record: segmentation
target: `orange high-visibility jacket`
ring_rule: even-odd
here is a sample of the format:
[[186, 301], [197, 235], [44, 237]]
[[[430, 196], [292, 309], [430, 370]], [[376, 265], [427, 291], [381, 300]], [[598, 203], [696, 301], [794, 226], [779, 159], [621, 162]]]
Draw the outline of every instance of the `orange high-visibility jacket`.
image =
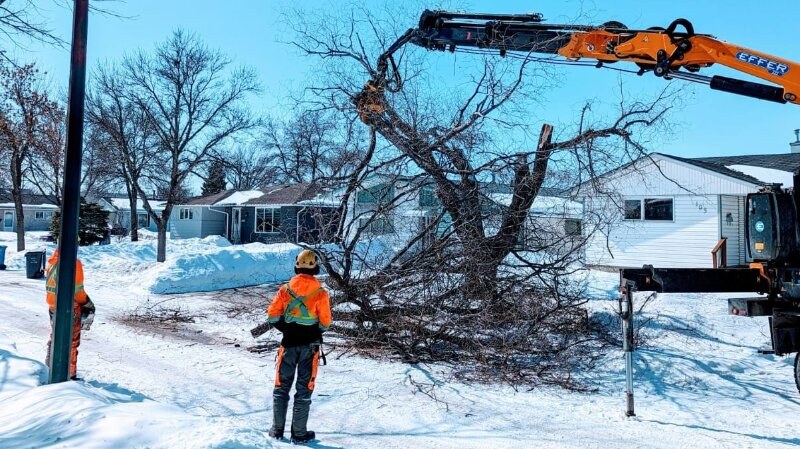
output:
[[[46, 285], [47, 295], [46, 299], [49, 306], [50, 310], [54, 310], [55, 306], [57, 279], [58, 279], [57, 266], [59, 254], [57, 249], [48, 261], [46, 271]], [[82, 263], [76, 259], [75, 284], [74, 300], [76, 308], [84, 305], [88, 302], [88, 297], [84, 289], [84, 277]]]
[[308, 326], [318, 325], [322, 331], [327, 330], [332, 321], [329, 296], [318, 280], [313, 275], [300, 274], [293, 277], [288, 283], [283, 285], [276, 294], [268, 309], [269, 321], [275, 323], [283, 316], [287, 323], [295, 323]]

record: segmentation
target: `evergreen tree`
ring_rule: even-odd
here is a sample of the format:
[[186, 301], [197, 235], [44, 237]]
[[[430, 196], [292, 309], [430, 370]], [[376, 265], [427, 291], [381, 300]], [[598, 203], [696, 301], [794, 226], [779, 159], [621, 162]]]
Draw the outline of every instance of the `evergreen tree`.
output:
[[215, 160], [210, 165], [206, 179], [202, 187], [202, 196], [212, 195], [226, 190], [226, 183], [224, 162], [220, 160]]
[[[98, 205], [94, 203], [89, 203], [82, 197], [80, 201], [79, 222], [78, 234], [80, 239], [80, 246], [87, 246], [104, 240], [108, 234], [108, 220], [109, 212], [105, 211]], [[50, 224], [50, 233], [54, 240], [57, 242], [60, 234], [60, 211], [55, 211]]]

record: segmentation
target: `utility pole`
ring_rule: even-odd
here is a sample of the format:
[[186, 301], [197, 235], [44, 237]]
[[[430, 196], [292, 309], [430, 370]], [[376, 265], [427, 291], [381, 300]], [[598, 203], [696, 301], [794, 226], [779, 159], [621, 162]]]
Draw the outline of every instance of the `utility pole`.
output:
[[78, 246], [78, 227], [79, 213], [85, 90], [87, 37], [89, 0], [75, 0], [71, 54], [69, 94], [67, 117], [67, 139], [65, 157], [62, 211], [60, 228], [58, 274], [55, 310], [53, 325], [53, 343], [51, 349], [49, 383], [63, 382], [69, 379], [72, 333], [76, 263]]

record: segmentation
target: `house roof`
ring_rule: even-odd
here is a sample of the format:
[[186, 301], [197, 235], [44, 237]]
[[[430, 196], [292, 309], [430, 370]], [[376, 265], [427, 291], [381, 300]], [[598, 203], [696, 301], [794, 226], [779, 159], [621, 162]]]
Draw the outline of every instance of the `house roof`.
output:
[[758, 185], [766, 183], [773, 183], [778, 182], [782, 183], [787, 187], [791, 186], [791, 178], [794, 171], [800, 169], [800, 153], [783, 153], [779, 154], [747, 155], [715, 157], [689, 158], [681, 158], [673, 156], [666, 156], [740, 180]]
[[727, 167], [722, 163], [710, 161], [706, 159], [718, 159], [716, 158], [686, 158], [663, 154], [660, 154], [670, 159], [676, 160], [701, 168], [709, 170], [716, 173], [753, 184], [758, 185], [762, 184], [763, 182], [757, 178], [749, 175], [741, 171], [735, 170]]
[[272, 187], [264, 190], [265, 194], [258, 198], [251, 199], [244, 203], [246, 205], [267, 205], [290, 204], [296, 204], [302, 201], [314, 198], [321, 190], [316, 184], [287, 184]]
[[303, 184], [282, 184], [259, 190], [238, 190], [232, 189], [212, 195], [192, 199], [183, 204], [189, 206], [258, 206], [299, 204], [314, 199], [322, 190], [317, 184]]
[[[662, 158], [677, 161], [716, 173], [733, 179], [751, 184], [755, 187], [765, 184], [781, 183], [786, 187], [791, 187], [793, 172], [800, 169], [800, 153], [790, 153], [710, 157], [691, 158], [681, 157], [655, 152], [604, 173], [601, 177], [606, 177], [618, 172], [644, 159]], [[575, 188], [580, 188], [585, 182]]]
[[[23, 205], [30, 207], [57, 208], [55, 196], [47, 195], [35, 194], [28, 191], [23, 191], [22, 195], [23, 199]], [[0, 204], [3, 207], [14, 207], [14, 200], [10, 189], [0, 189]]]
[[237, 190], [233, 189], [229, 189], [218, 193], [206, 196], [199, 197], [195, 197], [188, 200], [182, 205], [195, 206], [210, 206], [226, 198], [236, 192]]

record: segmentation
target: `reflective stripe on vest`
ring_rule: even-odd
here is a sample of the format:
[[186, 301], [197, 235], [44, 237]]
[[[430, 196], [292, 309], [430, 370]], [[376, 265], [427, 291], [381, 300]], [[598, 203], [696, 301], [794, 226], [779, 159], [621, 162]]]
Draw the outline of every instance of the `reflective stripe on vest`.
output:
[[[48, 294], [52, 293], [54, 295], [56, 294], [57, 282], [57, 273], [58, 265], [54, 263], [47, 275], [46, 290]], [[84, 285], [81, 283], [75, 283], [74, 293], [77, 294], [84, 290]]]
[[[305, 300], [312, 297], [323, 290], [323, 288], [319, 288], [311, 292], [304, 296], [299, 296], [294, 293], [287, 284], [286, 286], [286, 290], [292, 300], [288, 305], [284, 314], [284, 320], [288, 323], [292, 323], [292, 322], [303, 325], [313, 325], [318, 323], [318, 318], [313, 316], [312, 316], [305, 303]], [[289, 314], [297, 309], [299, 317]]]

